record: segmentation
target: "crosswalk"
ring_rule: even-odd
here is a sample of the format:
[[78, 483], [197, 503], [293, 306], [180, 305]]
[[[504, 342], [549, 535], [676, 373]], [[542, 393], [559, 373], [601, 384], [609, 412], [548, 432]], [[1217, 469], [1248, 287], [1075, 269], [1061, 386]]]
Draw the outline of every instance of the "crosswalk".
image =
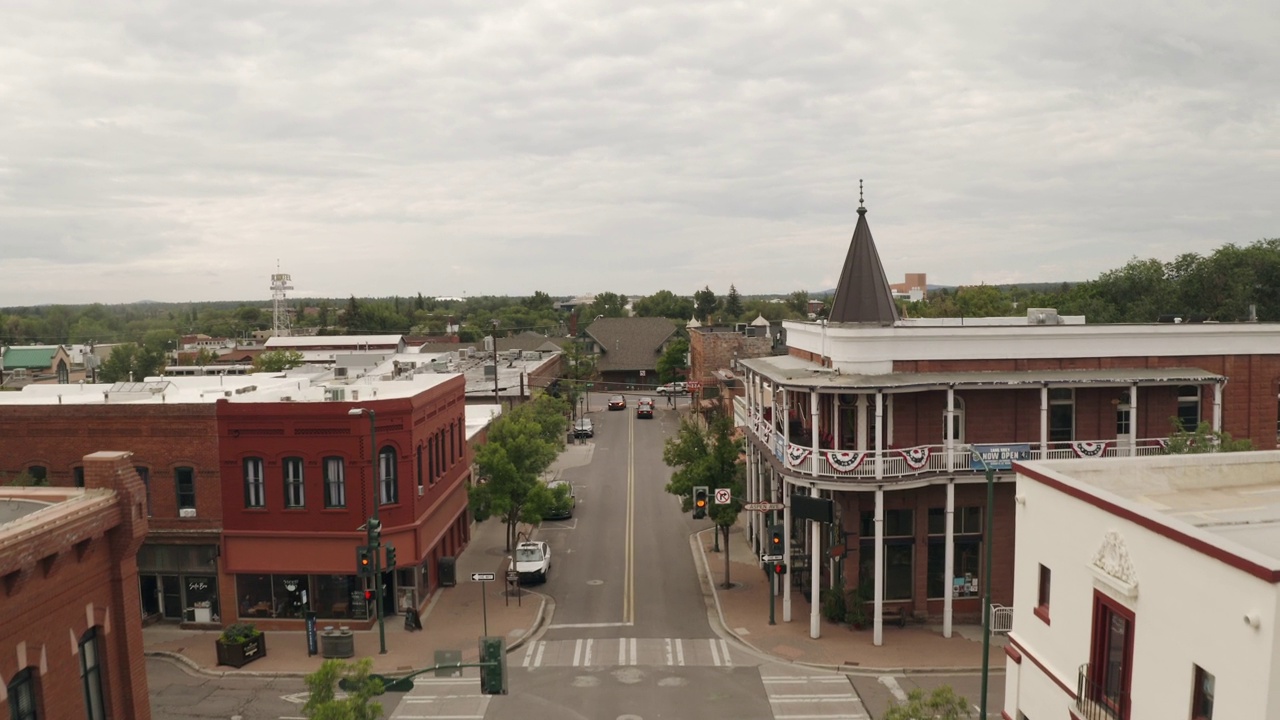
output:
[[413, 689], [403, 697], [390, 716], [391, 720], [418, 720], [447, 718], [451, 720], [483, 720], [492, 696], [480, 693], [478, 671], [473, 668], [464, 669], [462, 676], [455, 677], [431, 678], [415, 677]]
[[734, 667], [736, 653], [744, 660], [748, 657], [739, 650], [732, 649], [724, 639], [716, 638], [687, 639], [683, 638], [582, 638], [571, 640], [541, 640], [530, 643], [520, 659], [519, 666], [530, 669], [546, 667], [655, 666], [701, 666]]
[[868, 720], [869, 716], [856, 692], [845, 675], [820, 673], [798, 666], [770, 664], [761, 668], [761, 678], [773, 712], [773, 720]]

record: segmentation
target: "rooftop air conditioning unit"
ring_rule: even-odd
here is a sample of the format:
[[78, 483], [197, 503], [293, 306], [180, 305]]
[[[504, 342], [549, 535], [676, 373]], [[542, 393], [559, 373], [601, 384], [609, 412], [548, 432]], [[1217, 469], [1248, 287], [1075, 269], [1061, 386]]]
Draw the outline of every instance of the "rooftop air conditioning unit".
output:
[[1028, 324], [1039, 325], [1058, 325], [1060, 322], [1056, 309], [1052, 308], [1028, 308], [1027, 312]]
[[345, 388], [339, 388], [325, 388], [325, 401], [345, 401]]
[[179, 511], [179, 518], [192, 518], [196, 517], [196, 508], [180, 508]]

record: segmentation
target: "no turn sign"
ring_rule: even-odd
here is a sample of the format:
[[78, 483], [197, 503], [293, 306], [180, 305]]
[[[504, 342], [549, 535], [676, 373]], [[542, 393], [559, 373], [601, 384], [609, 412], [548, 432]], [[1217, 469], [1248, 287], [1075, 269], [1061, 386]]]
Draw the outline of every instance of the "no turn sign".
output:
[[726, 505], [731, 503], [731, 491], [727, 488], [717, 488], [714, 493], [714, 503], [720, 505]]

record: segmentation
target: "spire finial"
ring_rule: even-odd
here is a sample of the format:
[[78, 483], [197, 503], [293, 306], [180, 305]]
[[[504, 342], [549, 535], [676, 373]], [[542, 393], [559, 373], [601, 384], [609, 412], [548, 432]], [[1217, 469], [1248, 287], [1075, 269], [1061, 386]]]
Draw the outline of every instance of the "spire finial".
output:
[[859, 181], [859, 204], [860, 208], [864, 208], [863, 187], [863, 181], [861, 178]]

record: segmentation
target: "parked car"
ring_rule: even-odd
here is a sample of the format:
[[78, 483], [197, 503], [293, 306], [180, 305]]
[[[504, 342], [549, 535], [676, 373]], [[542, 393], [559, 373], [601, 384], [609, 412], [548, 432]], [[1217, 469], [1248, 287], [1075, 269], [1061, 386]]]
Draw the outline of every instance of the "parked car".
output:
[[545, 582], [549, 571], [550, 559], [550, 551], [547, 543], [539, 541], [526, 541], [518, 544], [516, 548], [513, 562], [520, 581], [524, 582], [528, 581]]
[[543, 516], [543, 520], [558, 520], [572, 518], [576, 504], [576, 500], [571, 483], [563, 480], [555, 480], [547, 484], [548, 489], [556, 496], [556, 503]]
[[594, 429], [592, 420], [588, 418], [581, 418], [575, 422], [573, 430], [573, 437], [578, 438], [593, 438], [594, 434]]
[[683, 394], [687, 392], [687, 383], [683, 381], [679, 381], [662, 385], [656, 388], [656, 393], [664, 395], [679, 394]]
[[615, 395], [610, 397], [608, 404], [608, 410], [622, 410], [626, 408], [626, 401], [623, 395]]
[[652, 398], [642, 398], [637, 402], [636, 416], [639, 418], [653, 418], [654, 402]]

